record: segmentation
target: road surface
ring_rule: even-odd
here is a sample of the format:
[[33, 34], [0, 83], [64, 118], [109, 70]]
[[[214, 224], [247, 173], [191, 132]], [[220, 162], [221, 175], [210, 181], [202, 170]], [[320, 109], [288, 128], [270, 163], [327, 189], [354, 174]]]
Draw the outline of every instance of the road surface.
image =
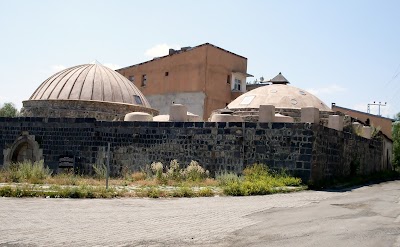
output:
[[400, 181], [394, 181], [359, 188], [343, 192], [307, 191], [295, 193], [248, 197], [234, 197], [151, 199], [126, 198], [120, 199], [88, 199], [0, 198], [0, 246], [168, 246], [336, 246], [400, 246]]

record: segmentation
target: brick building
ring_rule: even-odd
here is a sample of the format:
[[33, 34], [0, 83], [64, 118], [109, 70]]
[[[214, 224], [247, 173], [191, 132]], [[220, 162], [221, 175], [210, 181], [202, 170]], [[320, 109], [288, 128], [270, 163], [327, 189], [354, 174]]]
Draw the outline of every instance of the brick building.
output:
[[154, 108], [159, 110], [161, 114], [167, 114], [171, 103], [179, 103], [188, 106], [189, 111], [207, 120], [213, 110], [223, 108], [237, 97], [246, 91], [246, 77], [252, 76], [247, 73], [247, 58], [233, 53], [208, 43], [193, 47], [184, 47], [179, 50], [170, 49], [169, 55], [159, 57], [149, 61], [116, 70], [134, 83], [143, 93]]

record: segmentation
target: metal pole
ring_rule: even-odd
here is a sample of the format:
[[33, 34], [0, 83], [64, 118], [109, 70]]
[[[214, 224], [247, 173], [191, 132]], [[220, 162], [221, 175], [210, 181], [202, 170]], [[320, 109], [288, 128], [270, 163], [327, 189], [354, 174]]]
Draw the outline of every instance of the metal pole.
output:
[[109, 177], [110, 169], [109, 165], [110, 157], [110, 143], [108, 142], [107, 158], [106, 163], [106, 189], [108, 189], [109, 185]]
[[381, 116], [380, 112], [381, 102], [379, 102], [378, 109], [378, 115]]

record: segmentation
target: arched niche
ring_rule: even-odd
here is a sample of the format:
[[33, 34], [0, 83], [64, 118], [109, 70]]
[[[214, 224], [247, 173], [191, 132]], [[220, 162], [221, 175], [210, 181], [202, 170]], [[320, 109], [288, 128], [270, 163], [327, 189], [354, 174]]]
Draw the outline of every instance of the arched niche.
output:
[[12, 163], [21, 162], [27, 160], [34, 162], [43, 159], [43, 151], [40, 147], [37, 141], [35, 141], [35, 136], [31, 135], [27, 132], [23, 132], [13, 143], [9, 148], [3, 150], [4, 160], [4, 166]]

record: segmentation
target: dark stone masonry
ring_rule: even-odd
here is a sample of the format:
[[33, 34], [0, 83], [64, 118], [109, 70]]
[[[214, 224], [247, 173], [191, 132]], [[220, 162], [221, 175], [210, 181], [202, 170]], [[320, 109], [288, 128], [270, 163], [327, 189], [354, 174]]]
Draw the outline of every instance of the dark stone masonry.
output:
[[7, 164], [27, 155], [31, 152], [39, 152], [47, 165], [56, 171], [60, 169], [60, 164], [65, 165], [61, 160], [66, 157], [70, 158], [76, 172], [83, 173], [92, 173], [92, 164], [105, 163], [107, 143], [111, 143], [111, 170], [113, 175], [118, 175], [126, 171], [137, 171], [157, 160], [167, 165], [173, 159], [177, 159], [182, 165], [186, 165], [192, 160], [196, 160], [212, 174], [223, 171], [241, 172], [245, 167], [254, 163], [263, 163], [274, 169], [284, 168], [305, 181], [320, 181], [326, 179], [357, 174], [366, 174], [388, 168], [382, 166], [382, 140], [378, 138], [369, 140], [350, 133], [341, 132], [318, 125], [306, 123], [257, 123], [253, 122], [237, 123], [191, 122], [147, 122], [97, 121], [92, 118], [50, 118], [23, 117], [19, 118], [0, 118], [0, 149], [4, 151], [0, 158], [0, 164]]

